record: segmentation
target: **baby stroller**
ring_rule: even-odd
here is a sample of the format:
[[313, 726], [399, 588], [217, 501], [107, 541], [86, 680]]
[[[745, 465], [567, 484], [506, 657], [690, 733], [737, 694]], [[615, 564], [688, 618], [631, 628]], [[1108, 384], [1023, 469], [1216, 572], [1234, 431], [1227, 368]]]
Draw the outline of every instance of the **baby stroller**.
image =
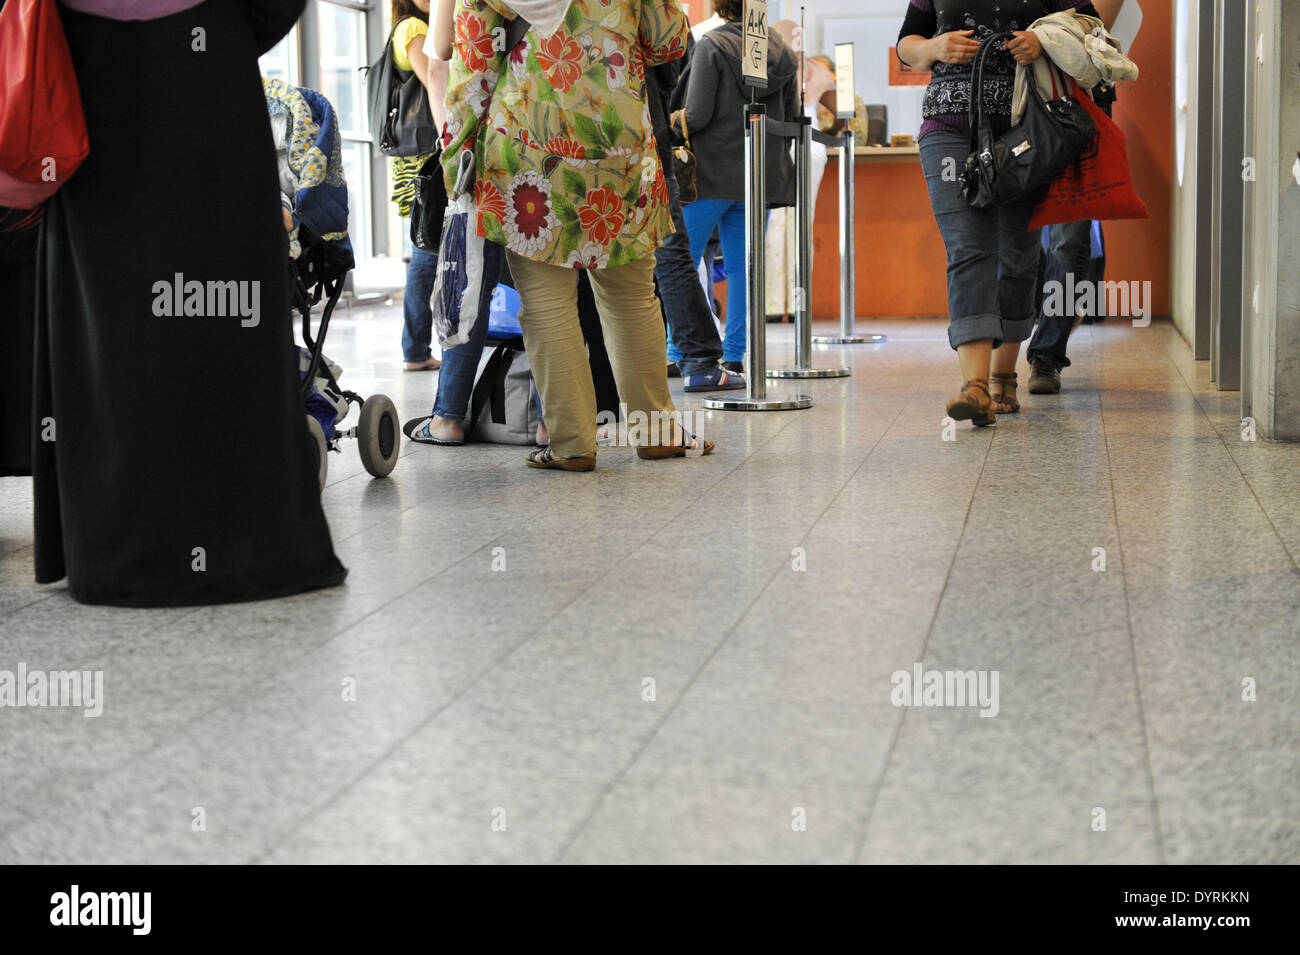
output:
[[[339, 451], [342, 438], [356, 438], [363, 466], [373, 477], [385, 477], [393, 470], [399, 454], [401, 434], [396, 408], [389, 397], [379, 394], [365, 398], [338, 385], [342, 369], [324, 355], [323, 348], [331, 317], [355, 260], [347, 233], [348, 207], [334, 109], [323, 95], [266, 77], [263, 81], [278, 157], [282, 197], [296, 224], [290, 234], [290, 281], [292, 305], [301, 317], [304, 347], [296, 349], [307, 426], [317, 447], [319, 480], [323, 489], [327, 474], [327, 451]], [[311, 334], [311, 308], [324, 301], [316, 337]], [[342, 428], [354, 405], [361, 406], [356, 425]]]

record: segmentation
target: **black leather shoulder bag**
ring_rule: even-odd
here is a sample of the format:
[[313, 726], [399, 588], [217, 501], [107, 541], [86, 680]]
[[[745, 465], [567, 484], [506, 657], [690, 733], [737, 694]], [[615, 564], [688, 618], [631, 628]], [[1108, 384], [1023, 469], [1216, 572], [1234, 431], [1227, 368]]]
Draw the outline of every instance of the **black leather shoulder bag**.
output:
[[1071, 97], [1043, 102], [1038, 94], [1032, 68], [1025, 70], [1029, 88], [1026, 105], [1020, 123], [1000, 136], [993, 136], [991, 119], [983, 111], [983, 71], [988, 56], [1014, 35], [1008, 31], [991, 35], [983, 41], [972, 63], [969, 122], [971, 151], [961, 178], [963, 196], [972, 207], [981, 208], [1013, 202], [1046, 187], [1097, 135], [1095, 122]]

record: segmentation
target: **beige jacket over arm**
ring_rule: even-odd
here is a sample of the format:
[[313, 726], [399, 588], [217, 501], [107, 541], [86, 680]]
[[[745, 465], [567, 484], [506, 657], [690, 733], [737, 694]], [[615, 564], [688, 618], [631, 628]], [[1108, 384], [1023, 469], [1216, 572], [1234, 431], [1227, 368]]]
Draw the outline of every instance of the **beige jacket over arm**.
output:
[[1017, 68], [1012, 108], [1012, 124], [1018, 123], [1024, 110], [1028, 88], [1024, 71], [1033, 68], [1035, 86], [1044, 98], [1051, 98], [1052, 82], [1051, 70], [1054, 65], [1059, 71], [1074, 78], [1083, 90], [1089, 91], [1100, 82], [1113, 84], [1121, 80], [1135, 80], [1139, 74], [1137, 66], [1123, 52], [1120, 43], [1107, 33], [1101, 19], [1072, 11], [1065, 11], [1035, 20], [1029, 27], [1041, 43], [1044, 54], [1027, 67], [1022, 65]]

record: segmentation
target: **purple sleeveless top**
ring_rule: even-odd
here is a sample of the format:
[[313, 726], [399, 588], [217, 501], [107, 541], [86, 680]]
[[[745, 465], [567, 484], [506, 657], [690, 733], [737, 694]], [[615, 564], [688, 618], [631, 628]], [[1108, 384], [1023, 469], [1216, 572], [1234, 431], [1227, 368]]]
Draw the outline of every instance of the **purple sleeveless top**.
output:
[[60, 0], [62, 5], [82, 13], [118, 20], [151, 20], [169, 16], [199, 5], [204, 0]]

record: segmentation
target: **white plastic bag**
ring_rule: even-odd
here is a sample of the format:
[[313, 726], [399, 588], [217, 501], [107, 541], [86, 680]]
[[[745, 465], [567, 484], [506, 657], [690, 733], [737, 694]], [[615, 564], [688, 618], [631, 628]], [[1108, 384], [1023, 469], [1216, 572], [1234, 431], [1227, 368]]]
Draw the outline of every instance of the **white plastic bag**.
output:
[[484, 255], [484, 238], [477, 234], [477, 210], [472, 188], [474, 159], [472, 151], [466, 150], [461, 154], [456, 183], [448, 202], [439, 249], [437, 275], [430, 302], [434, 327], [442, 348], [451, 348], [468, 341], [479, 318], [480, 302], [483, 295]]

